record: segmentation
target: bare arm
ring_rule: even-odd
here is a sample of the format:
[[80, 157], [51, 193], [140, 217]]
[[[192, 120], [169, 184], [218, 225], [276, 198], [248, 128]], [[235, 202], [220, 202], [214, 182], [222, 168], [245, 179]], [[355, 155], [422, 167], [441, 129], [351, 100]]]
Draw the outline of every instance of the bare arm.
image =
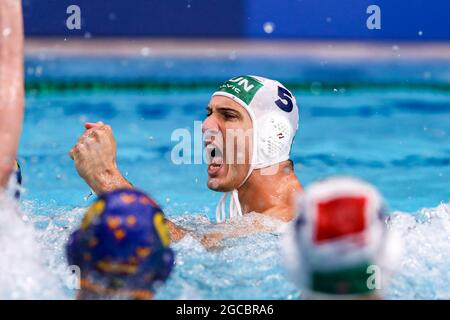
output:
[[168, 228], [171, 240], [174, 242], [176, 242], [184, 238], [188, 232], [188, 231], [177, 225], [171, 221], [166, 219], [166, 224]]
[[[70, 151], [69, 155], [74, 161], [78, 173], [92, 189], [97, 195], [118, 189], [124, 189], [133, 188], [132, 184], [123, 177], [116, 163], [116, 142], [111, 127], [101, 122], [95, 123], [85, 123], [86, 130], [77, 143]], [[187, 232], [184, 229], [167, 220], [168, 227], [172, 241], [177, 241], [183, 238]]]
[[221, 241], [227, 239], [234, 238], [238, 238], [245, 237], [260, 233], [265, 233], [272, 232], [275, 230], [264, 225], [257, 221], [253, 221], [252, 223], [241, 223], [233, 225], [232, 229], [211, 232], [201, 237], [193, 235], [197, 240], [199, 240], [204, 247], [209, 250], [215, 250], [221, 248]]
[[[120, 172], [116, 163], [116, 144], [111, 127], [101, 122], [95, 123], [85, 123], [86, 130], [72, 149], [69, 154], [74, 161], [78, 173], [94, 191], [98, 195], [107, 192], [122, 188], [133, 188], [132, 184], [125, 179]], [[209, 249], [215, 249], [219, 247], [220, 241], [226, 238], [234, 238], [251, 235], [251, 234], [270, 231], [260, 223], [256, 221], [250, 224], [244, 224], [233, 226], [233, 230], [212, 232], [204, 236], [198, 235], [181, 227], [166, 219], [166, 221], [172, 241], [179, 241], [188, 234], [201, 242], [203, 246]], [[278, 207], [277, 212], [282, 210]]]
[[23, 28], [21, 0], [1, 0], [0, 3], [0, 187], [5, 187], [13, 167], [22, 127], [24, 103], [24, 85], [23, 62]]

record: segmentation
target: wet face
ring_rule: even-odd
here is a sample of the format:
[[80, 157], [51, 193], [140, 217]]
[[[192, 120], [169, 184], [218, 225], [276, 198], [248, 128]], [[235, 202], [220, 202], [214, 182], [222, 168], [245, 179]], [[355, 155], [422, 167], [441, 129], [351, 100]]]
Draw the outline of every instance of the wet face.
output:
[[207, 110], [207, 116], [203, 123], [204, 142], [207, 150], [208, 160], [208, 187], [213, 190], [223, 192], [228, 192], [238, 187], [246, 177], [250, 167], [252, 144], [252, 121], [247, 111], [237, 103], [228, 97], [215, 96], [210, 100]]

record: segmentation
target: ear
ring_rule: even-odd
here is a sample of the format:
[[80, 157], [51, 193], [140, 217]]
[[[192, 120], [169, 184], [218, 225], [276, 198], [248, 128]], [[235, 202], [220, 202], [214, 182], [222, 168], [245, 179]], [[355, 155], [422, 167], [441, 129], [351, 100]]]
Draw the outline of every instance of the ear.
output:
[[293, 137], [291, 125], [289, 123], [285, 118], [277, 115], [271, 115], [260, 120], [258, 131], [258, 153], [259, 161], [263, 161], [265, 163], [271, 163], [276, 160], [284, 159], [289, 157], [289, 152]]

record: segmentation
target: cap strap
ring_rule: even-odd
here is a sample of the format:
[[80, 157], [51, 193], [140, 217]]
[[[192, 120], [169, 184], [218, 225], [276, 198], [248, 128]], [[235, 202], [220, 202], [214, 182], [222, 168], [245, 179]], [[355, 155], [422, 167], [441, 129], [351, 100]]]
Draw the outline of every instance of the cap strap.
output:
[[236, 189], [232, 191], [224, 193], [224, 194], [219, 201], [216, 210], [216, 222], [219, 223], [225, 222], [227, 219], [227, 213], [225, 207], [227, 201], [230, 196], [230, 200], [228, 214], [229, 220], [239, 216], [243, 216], [242, 209], [240, 204], [238, 195], [238, 191]]

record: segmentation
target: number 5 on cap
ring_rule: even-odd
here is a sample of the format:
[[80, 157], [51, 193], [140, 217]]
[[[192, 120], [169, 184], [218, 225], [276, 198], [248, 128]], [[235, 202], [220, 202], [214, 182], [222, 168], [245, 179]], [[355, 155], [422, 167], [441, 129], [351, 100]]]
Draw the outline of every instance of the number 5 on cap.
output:
[[275, 102], [277, 106], [281, 109], [286, 112], [291, 112], [293, 108], [292, 96], [290, 92], [286, 89], [282, 87], [278, 87], [278, 95], [280, 99], [276, 100]]

